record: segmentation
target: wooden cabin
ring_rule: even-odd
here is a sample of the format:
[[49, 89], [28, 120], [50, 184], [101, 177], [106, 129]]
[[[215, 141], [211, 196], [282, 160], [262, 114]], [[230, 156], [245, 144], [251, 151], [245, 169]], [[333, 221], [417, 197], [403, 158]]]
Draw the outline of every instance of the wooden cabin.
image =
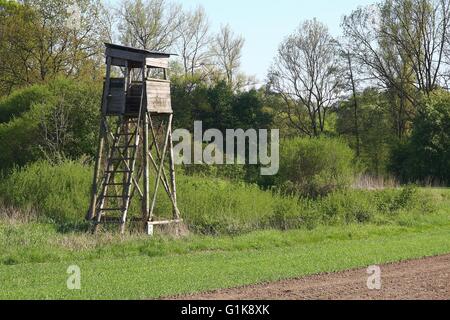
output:
[[[102, 111], [104, 115], [113, 116], [124, 115], [130, 117], [138, 116], [141, 104], [149, 112], [155, 114], [172, 114], [170, 87], [170, 82], [168, 78], [169, 59], [171, 54], [145, 50], [106, 43], [106, 55], [107, 71], [104, 86], [104, 95]], [[113, 66], [122, 68], [125, 72], [126, 76], [119, 78], [111, 77], [111, 71]]]

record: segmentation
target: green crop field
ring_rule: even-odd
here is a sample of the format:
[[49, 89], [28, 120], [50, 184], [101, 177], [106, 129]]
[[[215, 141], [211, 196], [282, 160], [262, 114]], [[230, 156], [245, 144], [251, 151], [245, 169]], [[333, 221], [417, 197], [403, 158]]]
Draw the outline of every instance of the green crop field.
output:
[[[310, 232], [294, 231], [283, 233], [278, 231], [258, 232], [237, 238], [201, 239], [178, 241], [168, 244], [164, 254], [155, 254], [151, 251], [129, 256], [124, 251], [124, 257], [111, 257], [93, 258], [85, 260], [73, 258], [63, 262], [29, 263], [10, 266], [0, 266], [0, 298], [5, 299], [142, 299], [193, 293], [207, 290], [232, 287], [326, 272], [330, 272], [371, 265], [442, 254], [450, 252], [450, 242], [448, 238], [450, 225], [418, 228], [396, 227], [350, 226], [344, 229], [326, 228]], [[78, 265], [81, 271], [81, 290], [68, 290], [66, 282], [69, 276], [66, 272], [70, 265]]]

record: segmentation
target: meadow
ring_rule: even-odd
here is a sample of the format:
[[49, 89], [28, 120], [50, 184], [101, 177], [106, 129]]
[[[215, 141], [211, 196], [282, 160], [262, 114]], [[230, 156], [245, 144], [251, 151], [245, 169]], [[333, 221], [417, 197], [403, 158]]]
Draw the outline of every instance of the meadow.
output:
[[[263, 191], [258, 186], [224, 179], [179, 174], [180, 205], [188, 232], [181, 239], [160, 233], [153, 239], [133, 231], [123, 236], [114, 231], [105, 231], [95, 236], [88, 233], [89, 225], [82, 221], [88, 202], [91, 167], [80, 161], [67, 161], [54, 165], [41, 160], [22, 169], [17, 169], [0, 181], [2, 204], [0, 223], [0, 282], [2, 287], [0, 298], [51, 299], [133, 299], [156, 298], [296, 277], [447, 253], [450, 249], [448, 238], [450, 215], [450, 190], [409, 187], [372, 191], [351, 189], [332, 193], [317, 199], [287, 196], [274, 191]], [[82, 289], [78, 291], [67, 290], [67, 268], [72, 265], [80, 266], [82, 276]], [[168, 208], [163, 200], [157, 210], [162, 214]]]

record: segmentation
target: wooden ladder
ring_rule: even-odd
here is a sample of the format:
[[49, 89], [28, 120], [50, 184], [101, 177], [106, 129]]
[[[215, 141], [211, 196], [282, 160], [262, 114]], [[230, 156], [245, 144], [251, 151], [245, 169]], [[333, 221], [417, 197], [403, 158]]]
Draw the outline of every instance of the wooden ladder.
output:
[[118, 126], [117, 130], [114, 136], [113, 143], [108, 156], [106, 169], [102, 180], [101, 191], [97, 204], [97, 213], [95, 230], [109, 212], [118, 212], [121, 216], [117, 222], [120, 223], [122, 234], [124, 231], [133, 192], [133, 186], [138, 187], [134, 174], [140, 139], [139, 119], [122, 118], [121, 122]]

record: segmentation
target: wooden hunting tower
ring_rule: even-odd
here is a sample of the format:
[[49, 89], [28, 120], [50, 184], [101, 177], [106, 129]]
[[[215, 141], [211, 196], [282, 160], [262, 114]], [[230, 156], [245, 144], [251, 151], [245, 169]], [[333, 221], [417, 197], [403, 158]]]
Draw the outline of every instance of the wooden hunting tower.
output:
[[[173, 112], [171, 106], [170, 83], [168, 79], [168, 72], [170, 54], [150, 51], [110, 44], [106, 44], [106, 72], [101, 109], [100, 135], [92, 188], [90, 208], [86, 218], [94, 223], [94, 231], [102, 223], [119, 223], [121, 233], [125, 232], [127, 221], [134, 220], [141, 221], [149, 234], [153, 234], [153, 225], [174, 224], [181, 222], [177, 203], [172, 133]], [[154, 215], [159, 188], [161, 183], [169, 198], [172, 208], [172, 218], [159, 219]], [[141, 199], [141, 217], [128, 218], [132, 198], [137, 196]], [[114, 71], [121, 76], [113, 75]], [[153, 189], [149, 188], [152, 181]]]

